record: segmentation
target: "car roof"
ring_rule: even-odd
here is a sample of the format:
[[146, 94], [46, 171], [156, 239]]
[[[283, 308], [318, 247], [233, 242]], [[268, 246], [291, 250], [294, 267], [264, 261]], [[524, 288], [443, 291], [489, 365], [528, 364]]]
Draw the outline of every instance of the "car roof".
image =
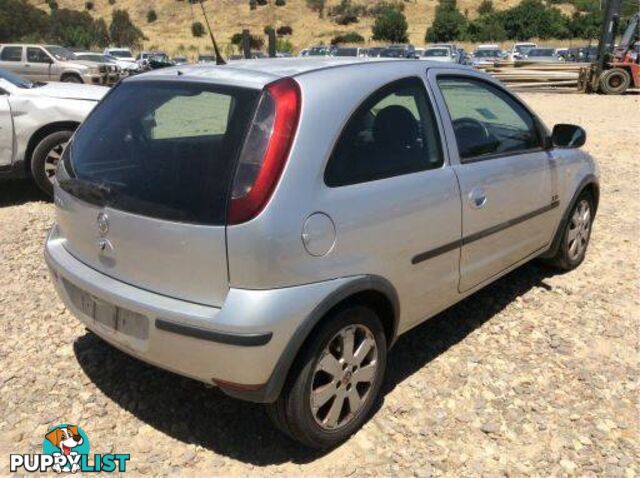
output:
[[[126, 79], [125, 82], [131, 82], [155, 79], [162, 80], [175, 79], [178, 74], [181, 79], [233, 85], [260, 89], [266, 84], [281, 78], [312, 74], [330, 68], [387, 68], [392, 69], [400, 62], [414, 64], [417, 70], [428, 68], [429, 66], [442, 67], [442, 63], [407, 59], [344, 57], [292, 57], [290, 58], [272, 58], [245, 60], [237, 60], [225, 65], [201, 64], [179, 66], [160, 69]], [[465, 69], [464, 65], [458, 67]], [[456, 67], [452, 65], [447, 68]]]

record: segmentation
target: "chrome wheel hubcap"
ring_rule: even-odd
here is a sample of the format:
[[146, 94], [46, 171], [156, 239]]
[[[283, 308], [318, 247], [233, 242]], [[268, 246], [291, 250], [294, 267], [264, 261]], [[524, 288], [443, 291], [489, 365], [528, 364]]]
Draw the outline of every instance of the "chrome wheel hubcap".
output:
[[378, 364], [378, 349], [372, 332], [364, 325], [351, 325], [344, 328], [333, 337], [323, 351], [313, 373], [310, 395], [310, 406], [316, 423], [326, 430], [334, 430], [344, 427], [354, 419], [363, 408], [369, 397], [376, 375]]
[[46, 178], [49, 182], [53, 182], [58, 164], [67, 142], [65, 142], [54, 146], [47, 154], [45, 158], [44, 165], [44, 170]]
[[591, 216], [590, 207], [588, 201], [583, 199], [578, 204], [575, 209], [570, 221], [567, 237], [567, 246], [569, 258], [574, 261], [580, 258], [585, 251], [588, 243], [590, 233], [591, 221]]

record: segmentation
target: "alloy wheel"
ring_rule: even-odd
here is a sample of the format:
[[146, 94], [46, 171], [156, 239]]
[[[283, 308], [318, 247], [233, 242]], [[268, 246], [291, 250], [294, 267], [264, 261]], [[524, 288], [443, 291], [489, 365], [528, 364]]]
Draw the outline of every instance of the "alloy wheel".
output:
[[55, 176], [56, 171], [58, 163], [61, 157], [67, 142], [63, 142], [52, 147], [45, 157], [44, 164], [44, 169], [45, 175], [48, 181], [52, 183]]
[[571, 218], [567, 235], [567, 249], [569, 258], [574, 262], [579, 259], [585, 251], [589, 240], [591, 224], [591, 209], [589, 203], [586, 199], [582, 199], [577, 205]]
[[316, 365], [311, 382], [310, 403], [313, 416], [316, 422], [322, 429], [330, 431], [342, 428], [352, 421], [364, 409], [376, 378], [378, 365], [378, 350], [374, 334], [363, 324], [346, 326], [333, 337], [323, 351]]

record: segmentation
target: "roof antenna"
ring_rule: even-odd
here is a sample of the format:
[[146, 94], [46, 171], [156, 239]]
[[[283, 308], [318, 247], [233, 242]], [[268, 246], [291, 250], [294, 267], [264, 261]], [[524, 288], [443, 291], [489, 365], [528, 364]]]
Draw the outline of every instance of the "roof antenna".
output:
[[202, 11], [212, 42], [216, 59], [216, 65], [225, 65], [226, 63], [221, 55], [214, 37], [210, 24], [203, 5], [203, 0], [199, 0]]

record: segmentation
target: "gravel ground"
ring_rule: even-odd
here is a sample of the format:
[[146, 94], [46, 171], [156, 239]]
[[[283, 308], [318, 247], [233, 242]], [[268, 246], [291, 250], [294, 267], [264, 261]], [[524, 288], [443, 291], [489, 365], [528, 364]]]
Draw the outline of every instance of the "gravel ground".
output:
[[0, 475], [8, 474], [8, 453], [39, 453], [46, 428], [62, 422], [79, 424], [89, 435], [93, 453], [131, 453], [129, 471], [133, 474], [295, 475], [348, 476], [374, 475], [431, 476], [526, 475], [639, 476], [640, 450], [638, 414], [639, 337], [638, 250], [638, 146], [640, 96], [613, 97], [531, 93], [523, 96], [548, 123], [569, 122], [585, 125], [589, 135], [587, 149], [599, 159], [603, 175], [601, 204], [586, 262], [577, 271], [559, 276], [534, 264], [523, 267], [401, 338], [389, 357], [388, 377], [378, 412], [349, 442], [327, 454], [310, 453], [274, 432], [260, 406], [237, 401], [193, 381], [150, 367], [113, 349], [88, 332], [65, 310], [50, 284], [42, 255], [42, 244], [53, 217], [53, 209], [28, 182], [0, 182], [0, 430]]

